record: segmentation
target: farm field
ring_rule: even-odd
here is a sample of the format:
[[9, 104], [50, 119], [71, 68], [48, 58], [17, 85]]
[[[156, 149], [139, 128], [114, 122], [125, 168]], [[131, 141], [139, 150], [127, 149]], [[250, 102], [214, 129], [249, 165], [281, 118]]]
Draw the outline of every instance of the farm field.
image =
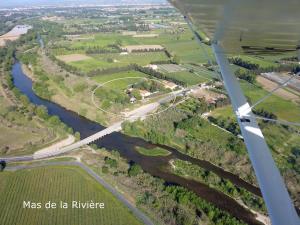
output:
[[80, 48], [99, 47], [105, 47], [108, 45], [112, 45], [116, 43], [117, 41], [122, 43], [122, 45], [131, 45], [140, 44], [140, 39], [136, 39], [130, 36], [127, 36], [116, 33], [111, 33], [109, 34], [96, 34], [94, 35], [94, 39], [90, 40], [73, 40], [73, 41], [69, 43], [71, 48]]
[[263, 58], [259, 58], [252, 56], [244, 55], [240, 55], [242, 56], [238, 56], [242, 59], [249, 62], [254, 64], [258, 64], [261, 68], [274, 67], [278, 66], [277, 65], [274, 61], [269, 60], [262, 57]]
[[78, 61], [86, 60], [90, 59], [90, 57], [83, 54], [69, 54], [71, 55], [67, 55], [57, 56], [58, 59], [66, 63]]
[[[293, 91], [285, 87], [286, 88], [279, 89], [273, 94], [288, 100], [297, 101], [300, 103], [300, 95], [296, 95]], [[278, 84], [270, 80], [265, 78], [262, 76], [258, 76], [257, 78], [257, 82], [264, 87], [267, 91], [271, 91], [277, 87], [278, 85]]]
[[175, 79], [183, 82], [187, 85], [194, 85], [205, 82], [208, 80], [198, 75], [191, 73], [187, 71], [181, 71], [183, 72], [167, 73], [164, 75], [171, 78], [175, 78]]
[[209, 70], [205, 67], [201, 66], [197, 66], [189, 64], [185, 64], [184, 67], [190, 70], [191, 69], [196, 73], [205, 78], [208, 80], [210, 80], [214, 78], [217, 79], [219, 79], [219, 74], [218, 74], [214, 71]]
[[97, 69], [105, 69], [117, 67], [122, 67], [127, 66], [131, 64], [137, 64], [141, 66], [144, 66], [154, 61], [159, 61], [168, 60], [168, 59], [164, 52], [151, 52], [149, 53], [132, 53], [125, 55], [121, 55], [117, 53], [115, 54], [102, 54], [92, 55], [92, 58], [90, 59], [74, 62], [68, 63], [71, 65], [76, 67], [81, 70], [85, 72], [88, 72]]
[[[300, 122], [300, 108], [299, 104], [297, 104], [291, 101], [282, 99], [283, 98], [273, 95], [272, 95], [262, 103], [255, 108], [257, 109], [262, 108], [277, 115], [279, 119], [282, 119], [287, 121], [296, 122]], [[246, 96], [251, 100], [252, 104], [254, 103], [267, 94], [268, 92], [261, 88], [253, 85], [245, 81], [241, 80], [240, 79], [240, 83], [243, 90]], [[224, 117], [233, 117], [233, 113], [231, 107], [232, 106], [228, 106], [216, 109], [213, 113], [213, 115], [218, 116], [216, 115], [221, 115]]]
[[[179, 62], [184, 63], [198, 63], [196, 64], [202, 63], [206, 63], [209, 61], [208, 60], [205, 53], [195, 40], [188, 40], [170, 42], [166, 43], [165, 46], [172, 54], [176, 54], [180, 59], [181, 61]], [[213, 56], [212, 51], [210, 47], [206, 45], [203, 45], [205, 50], [208, 54], [211, 60], [214, 60]]]
[[[22, 170], [14, 172], [4, 172], [0, 174], [1, 180], [0, 191], [0, 208], [1, 212], [0, 217], [1, 224], [19, 225], [20, 224], [24, 225], [41, 224], [45, 225], [62, 224], [83, 225], [81, 224], [113, 225], [117, 224], [120, 225], [125, 224], [138, 225], [140, 223], [123, 204], [122, 204], [109, 192], [100, 185], [80, 168], [71, 166], [51, 166], [38, 168]], [[70, 204], [72, 200], [77, 201], [85, 202], [93, 200], [95, 202], [102, 202], [106, 205], [104, 209], [59, 209], [22, 209], [23, 201], [28, 201], [44, 203], [48, 201], [55, 202], [64, 201]]]
[[[180, 57], [181, 63], [207, 63], [208, 59], [202, 49], [194, 39], [192, 33], [187, 29], [177, 35], [170, 32], [162, 31], [157, 32], [158, 36], [144, 38], [136, 37], [128, 35], [123, 35], [118, 33], [100, 34], [93, 34], [94, 39], [86, 39], [67, 41], [60, 41], [58, 44], [61, 46], [67, 47], [70, 49], [74, 49], [73, 51], [69, 51], [68, 54], [81, 52], [90, 48], [106, 48], [110, 45], [114, 45], [117, 44], [122, 46], [131, 45], [160, 45], [166, 48], [172, 55], [176, 55]], [[211, 49], [205, 44], [204, 47], [211, 59], [213, 55]], [[59, 52], [54, 48], [53, 53], [57, 55]], [[63, 50], [60, 50], [61, 55]], [[156, 59], [157, 62], [160, 59]]]
[[169, 73], [178, 72], [184, 71], [187, 69], [183, 67], [175, 64], [161, 64], [163, 65], [158, 65], [158, 69], [163, 72]]

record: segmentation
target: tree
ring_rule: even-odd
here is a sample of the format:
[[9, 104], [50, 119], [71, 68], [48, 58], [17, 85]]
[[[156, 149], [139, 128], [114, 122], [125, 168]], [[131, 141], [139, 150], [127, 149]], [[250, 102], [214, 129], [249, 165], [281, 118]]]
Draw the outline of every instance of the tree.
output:
[[58, 116], [51, 116], [48, 120], [50, 123], [51, 124], [55, 126], [58, 126], [61, 122]]
[[109, 170], [107, 166], [102, 166], [102, 173], [106, 174], [110, 171]]
[[21, 95], [20, 98], [20, 100], [23, 106], [28, 107], [28, 106], [30, 103], [30, 102], [27, 96], [25, 95]]
[[138, 90], [134, 90], [130, 93], [138, 100], [141, 100], [142, 98], [142, 96], [141, 96], [139, 91]]
[[6, 166], [6, 162], [3, 160], [1, 161], [0, 162], [0, 171], [3, 171], [4, 170]]
[[110, 166], [112, 168], [117, 168], [118, 164], [116, 160], [109, 157], [105, 157], [104, 162], [105, 160], [105, 164]]
[[80, 134], [77, 130], [77, 133], [76, 131], [74, 135], [76, 140], [80, 140]]
[[178, 55], [174, 55], [173, 60], [175, 64], [180, 64], [180, 59]]
[[142, 169], [141, 166], [135, 163], [133, 163], [128, 170], [128, 175], [131, 176], [137, 176], [140, 172], [141, 174]]
[[48, 119], [49, 117], [47, 109], [45, 106], [39, 106], [35, 108], [35, 114], [42, 119]]

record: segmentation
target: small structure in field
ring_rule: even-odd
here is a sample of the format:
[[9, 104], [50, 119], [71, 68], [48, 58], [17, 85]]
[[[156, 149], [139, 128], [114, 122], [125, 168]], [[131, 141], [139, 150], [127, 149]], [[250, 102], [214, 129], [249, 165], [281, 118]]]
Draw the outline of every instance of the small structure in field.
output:
[[132, 104], [136, 102], [137, 99], [135, 97], [131, 97], [130, 99], [130, 103], [132, 103]]
[[140, 94], [142, 98], [142, 99], [146, 99], [145, 98], [150, 96], [151, 94], [151, 92], [144, 90], [139, 90]]
[[132, 36], [137, 34], [137, 32], [135, 31], [123, 31], [122, 34], [124, 36]]
[[158, 66], [153, 64], [148, 65], [147, 67], [152, 69], [153, 70], [158, 70]]
[[157, 37], [160, 35], [158, 34], [135, 34], [137, 35], [133, 35], [133, 37], [138, 38], [150, 38]]
[[177, 88], [178, 86], [178, 85], [172, 82], [164, 80], [165, 81], [162, 81], [163, 84], [165, 88], [173, 90]]

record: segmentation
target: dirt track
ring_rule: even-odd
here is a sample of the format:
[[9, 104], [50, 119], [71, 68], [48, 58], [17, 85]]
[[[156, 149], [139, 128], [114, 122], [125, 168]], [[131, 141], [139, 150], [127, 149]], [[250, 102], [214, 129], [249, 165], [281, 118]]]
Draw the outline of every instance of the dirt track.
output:
[[[273, 93], [274, 94], [287, 100], [298, 101], [300, 101], [300, 97], [284, 89], [280, 89]], [[277, 87], [278, 87], [278, 84], [265, 78], [261, 76], [258, 76], [257, 78], [257, 82], [263, 86], [263, 88], [267, 90], [267, 91], [271, 91]]]

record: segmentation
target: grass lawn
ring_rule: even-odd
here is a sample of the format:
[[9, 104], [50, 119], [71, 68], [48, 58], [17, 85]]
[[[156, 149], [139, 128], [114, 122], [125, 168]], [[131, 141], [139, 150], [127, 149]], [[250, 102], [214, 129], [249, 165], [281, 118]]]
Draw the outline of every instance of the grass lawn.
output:
[[148, 149], [141, 147], [136, 147], [136, 149], [140, 154], [148, 156], [167, 156], [171, 154], [172, 153], [162, 148], [158, 147], [152, 148], [153, 149]]
[[[91, 78], [99, 83], [103, 83], [107, 82], [111, 80], [128, 77], [135, 77], [139, 78], [139, 77], [143, 78], [147, 77], [147, 75], [143, 73], [136, 71], [126, 71], [128, 72], [113, 73], [115, 74], [99, 75]], [[125, 89], [128, 85], [132, 84], [141, 80], [142, 79], [137, 79], [133, 78], [133, 79], [128, 78], [128, 79], [117, 80], [107, 84], [106, 87], [122, 89]]]
[[[80, 168], [71, 166], [53, 166], [22, 170], [14, 172], [4, 172], [0, 174], [0, 211], [1, 209], [0, 218], [1, 224], [19, 224], [26, 225], [41, 224], [45, 225], [62, 224], [83, 225], [81, 224], [96, 225], [128, 225], [126, 224], [136, 225], [141, 224], [122, 203], [119, 202], [113, 195], [100, 185], [96, 181]], [[92, 200], [95, 202], [102, 202], [106, 205], [104, 209], [73, 209], [69, 207], [68, 209], [23, 209], [22, 205], [24, 201], [40, 202], [43, 204], [48, 201], [55, 202], [63, 201], [71, 204], [72, 201], [77, 201], [86, 202]]]

